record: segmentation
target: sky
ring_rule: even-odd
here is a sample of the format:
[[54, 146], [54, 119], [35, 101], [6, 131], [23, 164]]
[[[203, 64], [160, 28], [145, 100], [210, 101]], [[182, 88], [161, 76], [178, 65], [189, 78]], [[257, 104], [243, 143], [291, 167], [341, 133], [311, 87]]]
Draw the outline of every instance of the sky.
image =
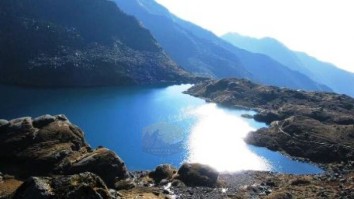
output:
[[332, 63], [339, 67], [354, 73], [354, 0], [155, 0], [159, 3], [166, 7], [174, 14], [181, 18], [194, 23], [202, 27], [211, 31], [219, 36], [229, 32], [236, 32], [242, 35], [259, 38], [266, 37], [271, 37], [276, 39], [283, 43], [288, 47], [293, 50], [305, 52], [323, 61]]

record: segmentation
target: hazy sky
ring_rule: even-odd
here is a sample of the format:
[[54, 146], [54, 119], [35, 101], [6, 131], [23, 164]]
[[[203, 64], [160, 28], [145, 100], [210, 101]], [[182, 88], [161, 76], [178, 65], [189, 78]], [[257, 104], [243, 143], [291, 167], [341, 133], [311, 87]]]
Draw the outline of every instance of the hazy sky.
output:
[[259, 38], [267, 36], [275, 38], [282, 42], [290, 48], [294, 50], [303, 51], [324, 61], [331, 62], [344, 69], [354, 72], [354, 0], [155, 0], [166, 7], [173, 13], [182, 18], [199, 25], [219, 35], [229, 32], [237, 32], [243, 35], [251, 36]]

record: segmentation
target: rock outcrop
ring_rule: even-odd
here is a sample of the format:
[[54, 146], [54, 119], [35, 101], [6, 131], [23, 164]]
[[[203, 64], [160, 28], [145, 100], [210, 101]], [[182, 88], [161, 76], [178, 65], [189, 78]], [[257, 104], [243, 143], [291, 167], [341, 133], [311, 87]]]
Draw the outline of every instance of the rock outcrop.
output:
[[259, 129], [258, 131], [250, 133], [246, 139], [248, 143], [269, 148], [270, 149], [284, 151], [292, 156], [307, 158], [315, 162], [326, 163], [346, 161], [354, 160], [353, 139], [352, 134], [354, 131], [354, 125], [348, 125], [324, 124], [317, 120], [308, 117], [300, 116], [293, 116], [284, 120], [272, 122], [268, 128]]
[[65, 174], [73, 174], [88, 171], [95, 173], [103, 179], [109, 187], [114, 187], [114, 185], [117, 181], [128, 178], [128, 171], [123, 160], [119, 157], [112, 151], [108, 149], [104, 148], [100, 148], [93, 151], [90, 151], [79, 156], [75, 154], [67, 157], [62, 161], [57, 170]]
[[270, 149], [285, 152], [295, 157], [306, 158], [319, 163], [338, 163], [342, 161], [346, 162], [354, 160], [354, 99], [348, 96], [331, 93], [308, 92], [255, 84], [247, 80], [233, 79], [224, 79], [217, 81], [209, 81], [196, 85], [187, 91], [187, 93], [218, 103], [228, 106], [238, 108], [252, 109], [258, 112], [254, 117], [255, 120], [269, 124], [269, 128], [263, 128], [249, 134], [246, 140], [248, 143], [269, 148]]
[[66, 176], [46, 177], [31, 177], [22, 184], [17, 190], [14, 195], [13, 199], [59, 199], [63, 198], [72, 199], [76, 199], [80, 198], [85, 199], [111, 199], [116, 198], [113, 191], [113, 194], [112, 194], [101, 179], [93, 173], [86, 172], [78, 174]]
[[30, 117], [25, 117], [12, 120], [3, 123], [0, 127], [0, 170], [5, 173], [14, 175], [21, 178], [33, 176], [44, 176], [56, 174], [74, 174], [84, 172], [90, 172], [94, 173], [102, 178], [108, 186], [113, 187], [115, 182], [128, 177], [128, 171], [123, 161], [113, 152], [104, 148], [100, 148], [95, 150], [91, 149], [84, 139], [84, 133], [76, 126], [70, 123], [68, 119], [63, 115], [51, 116], [50, 114], [33, 119]]

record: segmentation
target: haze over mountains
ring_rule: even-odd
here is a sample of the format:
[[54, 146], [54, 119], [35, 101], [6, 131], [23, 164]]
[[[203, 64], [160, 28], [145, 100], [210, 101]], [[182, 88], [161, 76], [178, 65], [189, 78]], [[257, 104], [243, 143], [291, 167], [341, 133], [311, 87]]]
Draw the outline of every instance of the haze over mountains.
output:
[[149, 31], [143, 28], [134, 17], [126, 15], [112, 1], [100, 0], [0, 0], [0, 82], [11, 84], [38, 86], [85, 86], [141, 84], [176, 83], [190, 79], [190, 75], [179, 67], [170, 59], [152, 36]]
[[248, 79], [263, 84], [298, 89], [322, 91], [334, 91], [354, 96], [354, 92], [347, 87], [354, 84], [354, 75], [345, 71], [341, 70], [330, 64], [321, 62], [305, 54], [291, 51], [275, 40], [267, 39], [258, 41], [251, 38], [242, 38], [226, 37], [228, 42], [218, 37], [212, 33], [196, 25], [178, 18], [153, 0], [114, 0], [115, 3], [105, 0], [61, 0], [1, 0], [0, 5], [0, 82], [10, 84], [37, 86], [89, 86], [112, 85], [149, 84], [191, 82], [193, 75], [215, 78], [235, 77]]
[[315, 82], [306, 76], [298, 72], [291, 70], [283, 65], [267, 56], [247, 51], [233, 46], [219, 38], [210, 32], [177, 17], [172, 14], [166, 9], [153, 0], [114, 0], [123, 11], [136, 17], [141, 21], [146, 28], [148, 28], [156, 39], [171, 57], [180, 65], [187, 70], [197, 75], [220, 78], [227, 77], [233, 77], [246, 78], [256, 82], [270, 85], [283, 86], [291, 88], [298, 88], [310, 90], [324, 90], [329, 91], [329, 88]]
[[259, 53], [264, 54], [270, 57], [288, 67], [293, 70], [297, 71], [304, 74], [313, 80], [320, 83], [328, 86], [334, 91], [338, 93], [346, 94], [354, 96], [354, 91], [351, 87], [351, 85], [354, 85], [354, 74], [339, 68], [332, 64], [321, 61], [302, 52], [293, 51], [288, 48], [283, 44], [275, 39], [271, 38], [265, 38], [259, 39], [245, 36], [235, 33], [229, 33], [222, 36], [223, 39], [238, 47], [255, 53]]

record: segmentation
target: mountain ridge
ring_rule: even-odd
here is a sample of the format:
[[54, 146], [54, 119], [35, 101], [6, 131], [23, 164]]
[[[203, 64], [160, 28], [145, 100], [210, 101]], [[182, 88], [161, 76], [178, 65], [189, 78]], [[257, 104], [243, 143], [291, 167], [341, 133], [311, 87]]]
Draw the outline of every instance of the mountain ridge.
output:
[[0, 81], [3, 83], [36, 86], [93, 86], [116, 85], [174, 83], [190, 80], [192, 76], [186, 72], [170, 59], [147, 29], [143, 28], [134, 17], [126, 15], [113, 2], [105, 0], [92, 0], [88, 1], [82, 0], [53, 0], [49, 1], [41, 0], [10, 0], [1, 0], [0, 5], [0, 26], [0, 70], [1, 68]]
[[211, 32], [191, 23], [181, 19], [171, 13], [165, 8], [154, 1], [148, 0], [134, 0], [130, 1], [120, 0], [114, 0], [125, 12], [138, 18], [145, 27], [149, 29], [155, 38], [173, 59], [186, 70], [195, 74], [214, 78], [233, 77], [246, 78], [263, 84], [279, 86], [284, 86], [292, 88], [312, 90], [320, 90], [331, 91], [328, 87], [319, 84], [311, 80], [303, 74], [290, 70], [282, 65], [278, 62], [266, 56], [253, 53], [244, 50], [233, 46], [219, 38]]
[[220, 37], [232, 44], [239, 47], [253, 52], [267, 55], [278, 61], [291, 69], [299, 72], [307, 76], [312, 79], [312, 80], [328, 86], [334, 91], [343, 94], [354, 96], [354, 91], [348, 89], [348, 85], [354, 85], [354, 74], [339, 68], [333, 64], [324, 62], [313, 57], [303, 52], [294, 51], [285, 46], [284, 44], [277, 40], [273, 38], [268, 37], [259, 39], [241, 35], [237, 33], [228, 33]]

